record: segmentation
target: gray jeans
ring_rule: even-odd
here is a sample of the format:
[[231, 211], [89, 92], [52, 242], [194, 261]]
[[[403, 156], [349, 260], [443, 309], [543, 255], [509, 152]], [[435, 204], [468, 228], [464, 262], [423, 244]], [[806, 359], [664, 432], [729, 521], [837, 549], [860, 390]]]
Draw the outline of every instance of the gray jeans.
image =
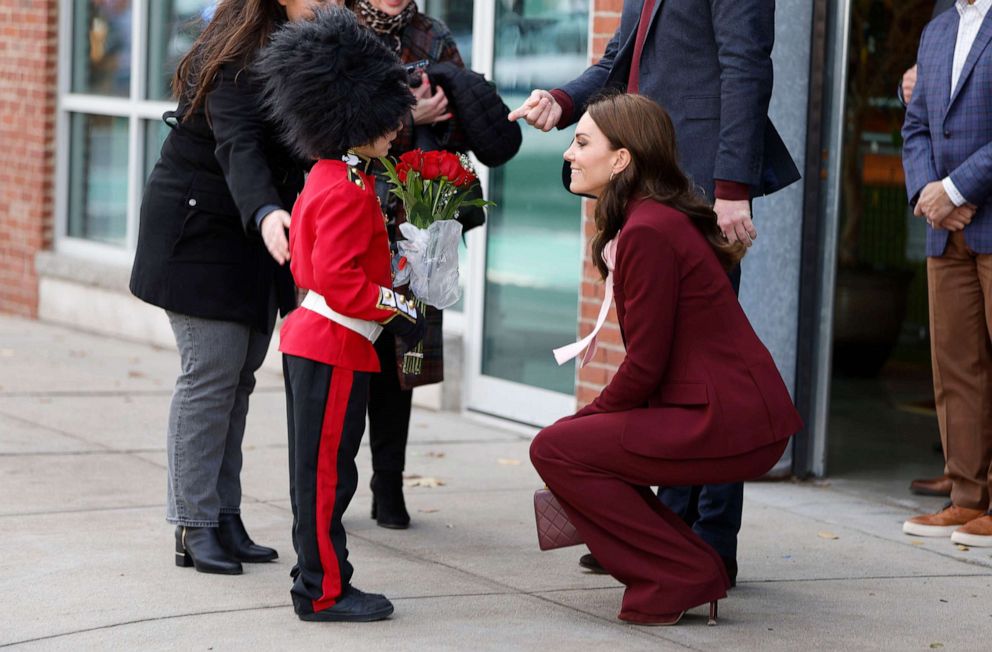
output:
[[168, 464], [168, 497], [166, 515], [168, 522], [189, 527], [216, 527], [221, 513], [239, 513], [241, 500], [242, 443], [250, 395], [255, 385], [255, 372], [261, 365], [268, 349], [271, 334], [262, 334], [243, 324], [199, 318], [167, 311], [181, 357], [181, 372], [177, 379], [170, 407], [167, 442]]

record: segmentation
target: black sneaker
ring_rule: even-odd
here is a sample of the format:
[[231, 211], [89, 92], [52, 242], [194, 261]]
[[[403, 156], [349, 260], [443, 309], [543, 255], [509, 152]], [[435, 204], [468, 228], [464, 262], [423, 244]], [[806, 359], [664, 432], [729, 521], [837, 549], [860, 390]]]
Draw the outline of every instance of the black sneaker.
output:
[[392, 603], [382, 595], [367, 593], [349, 586], [333, 607], [314, 613], [303, 613], [297, 612], [298, 617], [304, 621], [329, 622], [369, 622], [381, 620], [390, 616], [394, 610]]
[[594, 574], [607, 574], [607, 572], [600, 564], [593, 554], [588, 553], [581, 556], [579, 560], [579, 565]]

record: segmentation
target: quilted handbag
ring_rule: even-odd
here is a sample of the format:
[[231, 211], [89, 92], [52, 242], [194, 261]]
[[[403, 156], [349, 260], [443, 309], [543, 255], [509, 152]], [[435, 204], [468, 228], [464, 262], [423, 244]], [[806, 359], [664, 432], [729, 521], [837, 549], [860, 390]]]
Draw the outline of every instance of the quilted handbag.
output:
[[564, 510], [549, 489], [543, 488], [536, 491], [534, 495], [534, 505], [539, 547], [543, 550], [549, 550], [577, 545], [584, 543], [576, 530], [569, 520]]

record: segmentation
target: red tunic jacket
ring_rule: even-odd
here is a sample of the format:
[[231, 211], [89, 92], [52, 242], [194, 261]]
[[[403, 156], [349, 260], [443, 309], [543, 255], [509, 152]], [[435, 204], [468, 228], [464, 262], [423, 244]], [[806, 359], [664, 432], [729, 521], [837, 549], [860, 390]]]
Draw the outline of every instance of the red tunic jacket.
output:
[[574, 416], [607, 412], [622, 417], [622, 445], [631, 452], [647, 456], [674, 459], [724, 457], [745, 453], [795, 434], [803, 425], [769, 352], [752, 329], [713, 250], [685, 214], [651, 200], [631, 201], [618, 241], [614, 285], [617, 313], [627, 353], [612, 380], [596, 399]]
[[[392, 318], [407, 318], [388, 304], [392, 286], [391, 259], [384, 219], [374, 188], [374, 180], [341, 161], [321, 160], [315, 164], [293, 209], [290, 232], [291, 272], [298, 287], [319, 293], [331, 309], [345, 316], [385, 323]], [[371, 342], [361, 335], [306, 308], [298, 308], [289, 315], [282, 326], [280, 348], [283, 353], [358, 371], [375, 372], [380, 370], [377, 356]]]

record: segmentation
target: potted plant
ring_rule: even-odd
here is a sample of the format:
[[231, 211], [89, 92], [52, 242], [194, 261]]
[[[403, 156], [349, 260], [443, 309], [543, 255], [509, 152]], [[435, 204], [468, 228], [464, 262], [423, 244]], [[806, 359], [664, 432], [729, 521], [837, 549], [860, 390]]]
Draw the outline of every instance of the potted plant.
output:
[[833, 339], [835, 370], [849, 375], [874, 376], [881, 370], [899, 339], [906, 313], [908, 292], [915, 270], [905, 261], [906, 205], [900, 150], [904, 110], [894, 94], [904, 71], [914, 62], [918, 37], [933, 6], [930, 0], [856, 0], [852, 3], [847, 88], [844, 118], [845, 137], [842, 152], [841, 203], [842, 223], [839, 239]]

